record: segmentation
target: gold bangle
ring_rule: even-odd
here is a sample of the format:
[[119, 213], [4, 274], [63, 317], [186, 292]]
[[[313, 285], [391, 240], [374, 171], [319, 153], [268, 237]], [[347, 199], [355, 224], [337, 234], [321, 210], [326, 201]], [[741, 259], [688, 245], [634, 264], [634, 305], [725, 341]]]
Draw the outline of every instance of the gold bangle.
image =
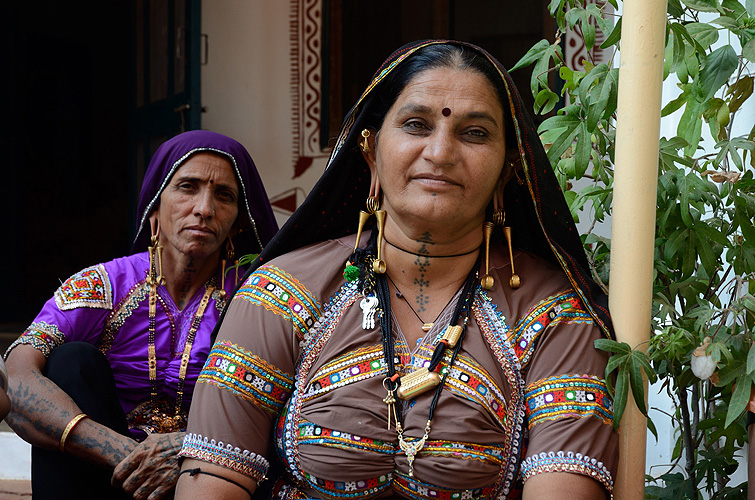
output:
[[64, 453], [65, 444], [69, 434], [78, 423], [83, 419], [89, 417], [84, 413], [80, 413], [72, 418], [68, 423], [64, 429], [60, 438], [59, 446], [59, 450]]

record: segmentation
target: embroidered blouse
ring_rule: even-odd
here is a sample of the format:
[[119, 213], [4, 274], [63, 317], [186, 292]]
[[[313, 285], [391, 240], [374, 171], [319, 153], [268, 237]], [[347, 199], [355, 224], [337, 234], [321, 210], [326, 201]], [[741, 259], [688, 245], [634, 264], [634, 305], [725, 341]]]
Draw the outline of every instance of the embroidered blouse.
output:
[[[362, 329], [361, 297], [353, 284], [345, 283], [341, 271], [354, 246], [353, 236], [305, 247], [271, 261], [252, 273], [233, 298], [198, 382], [181, 456], [195, 458], [233, 469], [260, 481], [266, 477], [271, 462], [279, 461], [284, 471], [274, 491], [279, 499], [323, 498], [327, 499], [400, 497], [416, 499], [520, 498], [523, 481], [538, 473], [564, 471], [591, 476], [611, 491], [617, 463], [618, 438], [612, 429], [612, 406], [603, 377], [607, 356], [593, 347], [593, 341], [602, 335], [559, 268], [523, 251], [515, 254], [516, 268], [524, 283], [517, 291], [506, 286], [510, 272], [507, 255], [491, 249], [491, 274], [497, 283], [492, 290], [476, 289], [466, 336], [439, 398], [428, 437], [413, 463], [413, 476], [388, 413], [383, 382], [386, 372], [379, 322], [371, 329]], [[393, 321], [397, 372], [404, 374], [426, 365], [454, 309], [450, 304], [417, 346], [408, 346], [397, 324]], [[433, 390], [402, 404], [399, 408], [405, 439], [414, 444], [424, 436]], [[448, 368], [449, 354], [441, 365]]]
[[[149, 255], [145, 251], [84, 269], [67, 279], [44, 306], [32, 323], [9, 348], [5, 355], [20, 344], [31, 345], [46, 356], [55, 348], [65, 342], [82, 341], [96, 345], [107, 357], [113, 371], [119, 398], [134, 438], [143, 440], [145, 433], [136, 427], [143, 423], [145, 416], [136, 408], [150, 401], [151, 388], [148, 367], [148, 307], [149, 287], [146, 282], [149, 265]], [[176, 397], [181, 357], [193, 317], [197, 310], [207, 285], [201, 288], [182, 310], [176, 306], [165, 287], [161, 285], [158, 289], [155, 344], [157, 359], [157, 381], [160, 400], [172, 405]], [[195, 383], [210, 349], [210, 336], [226, 302], [217, 289], [212, 295], [196, 334], [190, 357], [184, 388], [183, 407], [188, 408]], [[233, 280], [227, 279], [225, 285], [228, 295], [233, 291]]]

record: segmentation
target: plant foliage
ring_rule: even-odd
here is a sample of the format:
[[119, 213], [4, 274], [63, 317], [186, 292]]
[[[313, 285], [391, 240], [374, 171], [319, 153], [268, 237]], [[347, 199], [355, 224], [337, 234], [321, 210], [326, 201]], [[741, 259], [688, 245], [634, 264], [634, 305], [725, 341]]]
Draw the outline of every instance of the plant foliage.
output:
[[[634, 346], [608, 340], [596, 342], [596, 347], [612, 353], [606, 372], [614, 397], [616, 426], [623, 412], [631, 389], [636, 405], [646, 416], [643, 376], [653, 382], [673, 400], [675, 411], [669, 417], [677, 435], [672, 464], [660, 476], [647, 478], [646, 497], [658, 499], [742, 499], [747, 485], [733, 487], [727, 484], [746, 438], [744, 416], [755, 378], [755, 351], [752, 347], [755, 322], [755, 160], [755, 121], [752, 116], [741, 116], [741, 107], [753, 94], [755, 55], [755, 0], [668, 0], [663, 79], [676, 85], [678, 92], [663, 103], [662, 116], [674, 116], [675, 136], [661, 138], [659, 150], [652, 323], [653, 333], [648, 345]], [[619, 10], [618, 0], [591, 3], [575, 0], [551, 0], [549, 10], [559, 28], [554, 41], [540, 40], [511, 70], [533, 65], [530, 89], [535, 99], [534, 111], [546, 117], [538, 129], [575, 219], [588, 217], [592, 225], [583, 239], [595, 279], [609, 291], [610, 239], [592, 233], [596, 223], [611, 215], [617, 96], [620, 74], [613, 64], [589, 60], [600, 31], [605, 36], [601, 49], [621, 48], [621, 17], [606, 15], [607, 5]], [[580, 34], [589, 52], [582, 71], [572, 70], [565, 64], [561, 37], [568, 29]], [[702, 353], [718, 364], [716, 373], [703, 381], [691, 371], [691, 358], [707, 336], [710, 342]], [[745, 132], [735, 136], [735, 123], [745, 126]], [[655, 433], [654, 421], [648, 419], [651, 431]], [[567, 103], [556, 111], [559, 101]]]

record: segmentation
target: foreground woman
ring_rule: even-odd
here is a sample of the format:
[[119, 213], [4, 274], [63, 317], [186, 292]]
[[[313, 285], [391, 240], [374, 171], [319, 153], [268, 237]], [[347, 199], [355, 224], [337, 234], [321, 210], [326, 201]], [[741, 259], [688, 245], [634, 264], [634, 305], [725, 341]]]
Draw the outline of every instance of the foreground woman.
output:
[[128, 498], [159, 498], [173, 489], [178, 473], [177, 453], [181, 443], [194, 384], [210, 349], [212, 331], [229, 294], [235, 289], [235, 273], [223, 273], [224, 266], [231, 267], [234, 252], [258, 252], [278, 229], [266, 194], [250, 156], [241, 144], [230, 138], [209, 131], [193, 131], [176, 136], [159, 147], [146, 171], [138, 206], [138, 230], [131, 255], [85, 269], [65, 281], [28, 328], [6, 353], [13, 409], [7, 420], [18, 435], [32, 444], [32, 488], [35, 499]]
[[[611, 333], [605, 298], [591, 280], [577, 232], [534, 128], [506, 71], [483, 50], [464, 43], [429, 41], [403, 47], [386, 62], [346, 120], [325, 173], [301, 207], [269, 245], [236, 294], [218, 328], [217, 339], [200, 377], [181, 456], [185, 457], [176, 498], [249, 498], [260, 482], [280, 499], [327, 498], [456, 498], [600, 499], [609, 497], [617, 461], [617, 437], [612, 428], [612, 405], [602, 379], [607, 357], [593, 348], [593, 341]], [[360, 231], [367, 220], [374, 221], [373, 229]]]

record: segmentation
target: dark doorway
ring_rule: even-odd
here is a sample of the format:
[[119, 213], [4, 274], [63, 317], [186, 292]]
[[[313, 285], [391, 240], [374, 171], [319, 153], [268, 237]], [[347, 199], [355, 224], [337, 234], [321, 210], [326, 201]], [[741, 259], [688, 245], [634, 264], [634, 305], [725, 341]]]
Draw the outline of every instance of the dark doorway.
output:
[[[0, 335], [19, 335], [62, 281], [87, 266], [128, 254], [134, 232], [136, 197], [146, 161], [160, 142], [153, 137], [167, 138], [184, 129], [199, 128], [198, 55], [198, 26], [199, 0], [135, 0], [131, 2], [8, 2], [3, 9], [3, 35], [8, 59], [4, 73], [7, 133], [1, 135], [6, 177], [0, 185], [0, 197], [9, 211], [0, 252], [6, 284], [0, 293]], [[163, 93], [167, 118], [139, 115], [137, 77], [144, 84], [153, 89], [164, 83], [172, 86]], [[151, 64], [149, 74], [137, 69], [137, 49], [153, 49], [145, 59]], [[141, 107], [155, 112], [157, 99], [142, 96]], [[164, 45], [157, 47], [148, 35], [158, 33]], [[194, 113], [185, 113], [187, 103]]]
[[[384, 0], [380, 2], [353, 2], [346, 0], [323, 0], [323, 93], [324, 99], [321, 144], [323, 148], [329, 147], [340, 129], [342, 119], [370, 81], [374, 72], [392, 51], [407, 43], [417, 40], [436, 38], [461, 40], [473, 43], [487, 50], [507, 68], [512, 67], [539, 39], [555, 39], [555, 23], [547, 12], [548, 0], [538, 0], [527, 2], [503, 2], [499, 0]], [[533, 98], [529, 91], [531, 66], [511, 73], [528, 109], [532, 109]]]

